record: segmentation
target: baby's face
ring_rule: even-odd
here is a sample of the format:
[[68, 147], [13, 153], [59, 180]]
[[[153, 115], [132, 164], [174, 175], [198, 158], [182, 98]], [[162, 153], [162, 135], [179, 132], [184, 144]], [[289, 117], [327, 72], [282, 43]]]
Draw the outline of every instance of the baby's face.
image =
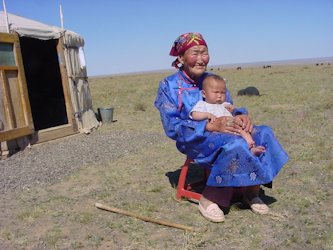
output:
[[226, 85], [224, 81], [212, 79], [208, 79], [206, 80], [209, 82], [205, 83], [202, 94], [205, 99], [206, 102], [213, 104], [220, 104], [226, 101]]

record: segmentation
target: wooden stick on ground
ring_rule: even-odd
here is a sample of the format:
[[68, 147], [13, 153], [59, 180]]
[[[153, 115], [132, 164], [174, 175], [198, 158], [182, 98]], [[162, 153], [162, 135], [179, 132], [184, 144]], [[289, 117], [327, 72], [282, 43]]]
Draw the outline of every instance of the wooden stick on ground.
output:
[[188, 231], [198, 231], [193, 228], [188, 226], [174, 223], [161, 220], [155, 219], [140, 215], [127, 211], [113, 207], [108, 206], [100, 203], [95, 203], [95, 205], [97, 208], [112, 212], [125, 215], [132, 217], [134, 217], [147, 222], [150, 222], [158, 224], [176, 228]]

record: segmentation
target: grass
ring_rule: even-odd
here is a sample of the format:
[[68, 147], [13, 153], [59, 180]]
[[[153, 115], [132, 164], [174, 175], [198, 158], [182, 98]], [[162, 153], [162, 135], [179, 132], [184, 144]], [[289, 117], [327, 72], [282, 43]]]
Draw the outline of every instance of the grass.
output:
[[[272, 202], [270, 206], [272, 213], [267, 216], [258, 216], [235, 203], [223, 224], [208, 223], [198, 212], [196, 204], [186, 201], [178, 203], [173, 200], [175, 190], [167, 175], [176, 172], [183, 162], [185, 157], [176, 150], [174, 142], [165, 136], [161, 126], [159, 115], [153, 105], [159, 81], [171, 72], [161, 73], [115, 76], [103, 78], [90, 78], [90, 86], [94, 107], [114, 107], [114, 118], [118, 122], [105, 125], [93, 133], [105, 133], [121, 131], [151, 133], [160, 133], [162, 139], [157, 143], [147, 145], [143, 148], [117, 159], [112, 159], [104, 164], [83, 169], [53, 185], [33, 188], [18, 194], [9, 194], [5, 196], [1, 206], [2, 212], [11, 209], [10, 218], [0, 228], [0, 247], [8, 249], [36, 249], [44, 247], [48, 249], [332, 249], [333, 242], [332, 227], [332, 212], [330, 208], [332, 201], [332, 182], [333, 156], [332, 152], [333, 130], [333, 66], [291, 65], [286, 66], [275, 66], [270, 69], [255, 68], [229, 69], [214, 72], [226, 78], [236, 106], [246, 106], [256, 124], [267, 124], [273, 128], [277, 137], [290, 156], [290, 160], [275, 180], [273, 189], [265, 189], [265, 194]], [[137, 219], [96, 209], [93, 205], [97, 202], [102, 203], [154, 218], [161, 219], [198, 228], [207, 227], [208, 231], [192, 233], [141, 221]], [[248, 86], [256, 86], [261, 93], [260, 97], [236, 96], [238, 90]]]

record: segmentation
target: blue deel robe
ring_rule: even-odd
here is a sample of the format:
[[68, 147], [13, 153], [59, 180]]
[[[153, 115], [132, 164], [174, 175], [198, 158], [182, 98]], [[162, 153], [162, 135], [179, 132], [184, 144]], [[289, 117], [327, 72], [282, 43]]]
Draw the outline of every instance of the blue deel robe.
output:
[[[162, 122], [166, 135], [176, 141], [176, 145], [179, 151], [191, 158], [197, 163], [202, 166], [210, 168], [211, 172], [206, 184], [209, 186], [220, 187], [240, 187], [271, 183], [275, 177], [283, 166], [288, 160], [288, 156], [275, 137], [271, 128], [267, 126], [254, 126], [252, 135], [256, 145], [263, 145], [267, 151], [259, 156], [255, 156], [250, 152], [247, 142], [240, 136], [227, 133], [205, 131], [207, 120], [201, 121], [194, 121], [189, 118], [189, 113], [198, 100], [202, 100], [201, 89], [203, 78], [209, 73], [205, 73], [196, 83], [189, 79], [180, 69], [178, 72], [166, 78], [160, 82], [157, 95], [155, 102], [155, 107], [159, 110]], [[241, 114], [247, 114], [247, 110], [243, 108], [234, 111], [234, 115]], [[225, 97], [227, 102], [233, 103], [228, 89]]]

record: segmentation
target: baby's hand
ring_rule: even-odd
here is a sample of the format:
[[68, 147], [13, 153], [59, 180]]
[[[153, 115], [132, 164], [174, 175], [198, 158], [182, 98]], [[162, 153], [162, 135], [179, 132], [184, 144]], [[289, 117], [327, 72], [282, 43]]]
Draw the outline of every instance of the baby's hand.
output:
[[215, 122], [217, 117], [211, 114], [209, 114], [208, 117], [208, 119], [210, 123], [214, 123]]
[[236, 108], [234, 106], [230, 104], [226, 104], [225, 107], [229, 112], [234, 112], [232, 111]]

